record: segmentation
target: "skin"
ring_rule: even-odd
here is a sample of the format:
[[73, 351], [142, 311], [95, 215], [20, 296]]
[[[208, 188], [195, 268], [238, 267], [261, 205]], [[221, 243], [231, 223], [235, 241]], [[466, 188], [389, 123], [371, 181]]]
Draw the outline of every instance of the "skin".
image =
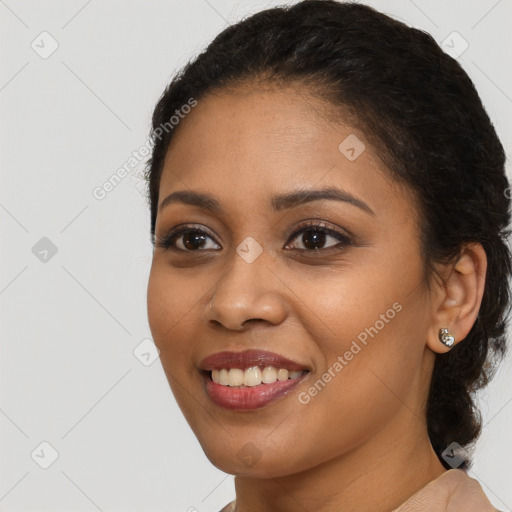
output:
[[[412, 193], [395, 183], [366, 136], [347, 122], [334, 122], [326, 113], [333, 107], [294, 88], [240, 87], [207, 95], [180, 123], [168, 150], [161, 179], [159, 202], [178, 189], [212, 194], [222, 205], [222, 213], [214, 214], [195, 206], [175, 202], [158, 211], [155, 235], [162, 237], [178, 224], [189, 223], [208, 232], [205, 243], [187, 252], [182, 235], [174, 242], [181, 252], [155, 247], [148, 286], [148, 320], [172, 392], [210, 462], [223, 471], [235, 475], [237, 512], [309, 510], [347, 512], [394, 510], [433, 479], [447, 473], [431, 447], [426, 431], [425, 402], [436, 353], [450, 350], [438, 341], [438, 328], [448, 327], [458, 343], [467, 335], [477, 316], [483, 292], [486, 267], [485, 251], [477, 244], [466, 246], [457, 262], [439, 267], [428, 288], [424, 276], [419, 241], [417, 204]], [[241, 351], [251, 348], [273, 351], [311, 368], [311, 373], [291, 393], [256, 411], [229, 411], [214, 404], [205, 393], [198, 366], [202, 359], [221, 350]], [[299, 189], [317, 189], [326, 186], [341, 188], [368, 204], [374, 215], [347, 202], [320, 200], [275, 213], [270, 209], [270, 197]], [[397, 302], [403, 307], [336, 375], [305, 405], [296, 398], [316, 382], [350, 348], [357, 335], [374, 324]], [[352, 242], [331, 250], [341, 241], [330, 234], [315, 249], [309, 248], [315, 227], [303, 234], [296, 228], [306, 219], [324, 221], [341, 234], [352, 233]], [[350, 162], [337, 146], [353, 133], [367, 146], [357, 159]], [[250, 235], [264, 251], [249, 265], [235, 249]], [[253, 453], [252, 464], [239, 457], [240, 451]]]

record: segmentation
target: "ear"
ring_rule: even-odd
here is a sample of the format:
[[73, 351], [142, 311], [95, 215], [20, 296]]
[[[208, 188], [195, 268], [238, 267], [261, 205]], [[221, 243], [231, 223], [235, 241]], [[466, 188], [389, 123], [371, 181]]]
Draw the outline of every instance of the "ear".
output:
[[433, 320], [427, 336], [427, 346], [433, 351], [439, 353], [447, 352], [453, 347], [447, 347], [440, 341], [438, 336], [440, 328], [447, 328], [455, 340], [455, 344], [460, 343], [468, 334], [475, 322], [479, 311], [484, 291], [487, 266], [487, 256], [481, 244], [472, 243], [464, 246], [458, 259], [455, 263], [445, 264], [437, 268], [440, 279], [433, 285], [435, 289], [432, 294]]

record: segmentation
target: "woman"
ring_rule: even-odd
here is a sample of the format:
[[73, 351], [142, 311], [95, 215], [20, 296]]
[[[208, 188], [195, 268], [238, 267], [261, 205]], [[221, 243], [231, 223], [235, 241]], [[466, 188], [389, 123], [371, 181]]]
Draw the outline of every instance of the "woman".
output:
[[477, 482], [465, 474], [472, 461], [469, 452], [481, 429], [472, 394], [491, 378], [490, 365], [505, 353], [506, 316], [510, 303], [511, 256], [506, 244], [511, 216], [503, 148], [469, 77], [455, 60], [442, 52], [430, 35], [392, 19], [367, 6], [326, 0], [307, 0], [292, 6], [268, 9], [227, 28], [171, 82], [157, 104], [153, 118], [153, 150], [147, 171], [154, 252], [148, 287], [148, 319], [173, 394], [209, 460], [220, 470], [235, 475], [236, 499], [222, 510], [240, 512], [305, 510], [324, 511], [494, 510]]

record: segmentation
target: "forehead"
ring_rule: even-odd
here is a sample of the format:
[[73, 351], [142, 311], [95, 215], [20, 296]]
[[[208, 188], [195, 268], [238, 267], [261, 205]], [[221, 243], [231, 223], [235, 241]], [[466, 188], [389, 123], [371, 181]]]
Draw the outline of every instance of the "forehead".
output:
[[[272, 163], [277, 164], [282, 161], [298, 161], [315, 153], [320, 139], [329, 134], [340, 137], [344, 131], [341, 126], [334, 126], [321, 115], [327, 112], [326, 106], [314, 98], [293, 88], [250, 88], [246, 86], [242, 88], [233, 88], [217, 91], [199, 100], [198, 104], [190, 114], [183, 119], [174, 136], [169, 149], [168, 156], [180, 158], [186, 156], [187, 160], [202, 164], [214, 158], [214, 163], [219, 160], [225, 164], [228, 160], [240, 159], [243, 167], [247, 167], [249, 157], [254, 157], [256, 153], [260, 156], [252, 161], [254, 165]], [[185, 138], [185, 144], [179, 144]], [[339, 134], [332, 133], [339, 129]], [[337, 152], [337, 146], [333, 148]]]
[[383, 163], [363, 132], [350, 125], [341, 117], [334, 123], [331, 105], [294, 88], [246, 88], [223, 90], [199, 100], [197, 106], [180, 121], [167, 152], [161, 179], [159, 202], [173, 191], [185, 189], [207, 191], [227, 203], [242, 205], [255, 198], [269, 204], [268, 197], [287, 191], [308, 188], [340, 187], [383, 211], [398, 207], [398, 203], [403, 200]]

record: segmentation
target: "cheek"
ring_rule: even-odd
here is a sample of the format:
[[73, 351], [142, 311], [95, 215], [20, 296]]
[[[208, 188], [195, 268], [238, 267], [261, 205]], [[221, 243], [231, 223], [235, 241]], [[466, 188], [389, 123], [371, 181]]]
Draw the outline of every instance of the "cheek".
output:
[[294, 289], [302, 300], [297, 306], [305, 329], [316, 342], [316, 374], [300, 397], [301, 425], [309, 434], [308, 438], [315, 439], [323, 435], [326, 447], [346, 449], [355, 443], [360, 442], [380, 428], [406, 403], [412, 410], [416, 410], [415, 397], [407, 393], [415, 386], [420, 373], [424, 348], [423, 332], [426, 326], [425, 297], [421, 288], [412, 284], [418, 282], [420, 275], [416, 266], [402, 262], [396, 257], [394, 266], [384, 262], [368, 264], [362, 272], [341, 271], [336, 275], [301, 280]]
[[193, 348], [190, 342], [191, 336], [190, 329], [196, 322], [188, 321], [193, 315], [197, 315], [201, 295], [194, 292], [195, 281], [190, 279], [186, 279], [186, 284], [179, 278], [178, 273], [166, 271], [164, 266], [154, 264], [150, 273], [147, 294], [147, 304], [148, 320], [153, 339], [160, 352], [160, 357], [166, 371], [175, 367], [185, 369], [192, 365], [191, 353]]
[[187, 315], [198, 314], [194, 309], [200, 307], [199, 301], [207, 292], [207, 286], [201, 286], [202, 280], [196, 278], [188, 271], [171, 269], [163, 261], [155, 260], [152, 265], [148, 281], [147, 296], [148, 318], [150, 325], [160, 336], [160, 342], [163, 329], [168, 330], [170, 340], [181, 329], [186, 329], [188, 323], [183, 321]]
[[402, 299], [404, 295], [390, 269], [374, 263], [366, 262], [360, 270], [351, 267], [330, 269], [329, 271], [304, 271], [298, 280], [293, 274], [288, 276], [287, 282], [291, 283], [296, 301], [293, 308], [308, 333], [317, 346], [317, 352], [323, 354], [326, 363], [332, 364], [337, 357], [341, 356], [351, 349], [352, 343], [355, 339], [363, 347], [373, 339], [385, 338], [392, 328], [399, 320], [403, 308]]
[[165, 267], [154, 263], [150, 273], [147, 292], [147, 304], [148, 320], [153, 340], [160, 352], [160, 360], [171, 390], [184, 416], [190, 421], [191, 408], [190, 397], [190, 379], [194, 377], [199, 384], [199, 374], [193, 364], [193, 345], [190, 341], [194, 338], [189, 327], [197, 323], [192, 320], [192, 316], [197, 314], [199, 296], [194, 295], [193, 291], [194, 281], [188, 278], [186, 286], [176, 272], [170, 273]]

